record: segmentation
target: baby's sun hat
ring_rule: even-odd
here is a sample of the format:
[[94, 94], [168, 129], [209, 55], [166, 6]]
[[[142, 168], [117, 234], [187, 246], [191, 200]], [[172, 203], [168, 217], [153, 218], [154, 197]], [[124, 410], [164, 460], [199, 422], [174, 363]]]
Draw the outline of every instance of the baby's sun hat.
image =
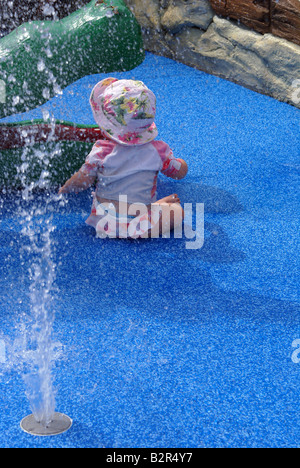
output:
[[90, 98], [90, 102], [93, 112], [95, 120], [104, 134], [118, 143], [124, 145], [142, 145], [152, 141], [157, 137], [158, 133], [157, 128], [154, 122], [156, 111], [156, 98], [152, 91], [148, 89], [143, 82], [123, 79], [119, 80], [115, 78], [107, 78], [98, 83], [93, 90]]

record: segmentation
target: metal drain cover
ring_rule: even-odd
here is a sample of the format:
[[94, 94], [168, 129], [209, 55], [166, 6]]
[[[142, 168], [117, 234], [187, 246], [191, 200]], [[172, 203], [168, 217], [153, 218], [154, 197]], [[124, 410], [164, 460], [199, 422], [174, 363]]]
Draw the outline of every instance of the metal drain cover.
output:
[[50, 424], [46, 427], [42, 424], [36, 421], [33, 415], [28, 416], [21, 421], [21, 426], [22, 430], [29, 434], [39, 436], [52, 436], [61, 434], [65, 432], [71, 428], [72, 424], [72, 420], [67, 416], [61, 413], [54, 413], [53, 418]]

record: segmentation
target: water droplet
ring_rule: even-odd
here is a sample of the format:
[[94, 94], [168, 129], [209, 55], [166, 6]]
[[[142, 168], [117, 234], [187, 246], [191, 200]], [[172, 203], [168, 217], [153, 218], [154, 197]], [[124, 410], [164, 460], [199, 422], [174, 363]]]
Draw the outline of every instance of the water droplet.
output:
[[50, 92], [49, 88], [44, 88], [42, 94], [45, 99], [50, 99]]
[[14, 106], [18, 105], [20, 101], [20, 97], [18, 96], [14, 96], [12, 102], [13, 106]]
[[41, 59], [40, 59], [37, 65], [37, 68], [39, 72], [40, 72], [44, 71], [46, 67], [45, 62]]
[[49, 46], [45, 49], [45, 52], [48, 58], [52, 58], [53, 56], [53, 54]]

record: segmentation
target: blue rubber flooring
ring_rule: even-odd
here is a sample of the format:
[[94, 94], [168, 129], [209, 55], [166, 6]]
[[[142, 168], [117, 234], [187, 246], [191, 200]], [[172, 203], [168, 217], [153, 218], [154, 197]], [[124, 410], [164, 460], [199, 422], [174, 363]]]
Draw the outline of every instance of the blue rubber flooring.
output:
[[[299, 290], [299, 109], [165, 58], [147, 54], [145, 62], [133, 71], [109, 75], [143, 80], [157, 95], [157, 125], [162, 139], [169, 143], [178, 157], [183, 157], [190, 167], [187, 178], [178, 182], [159, 176], [159, 197], [177, 191], [183, 203], [205, 203], [205, 243], [200, 250], [186, 250], [185, 239], [155, 239], [147, 241], [99, 240], [84, 222], [90, 211], [91, 191], [68, 197], [68, 203], [61, 207], [53, 201], [49, 216], [53, 216], [53, 254], [57, 267], [54, 297], [56, 315], [53, 339], [63, 346], [54, 369], [57, 410], [68, 414], [74, 421], [72, 429], [63, 435], [45, 439], [27, 435], [20, 430], [19, 423], [30, 411], [19, 366], [9, 354], [17, 340], [16, 331], [30, 307], [28, 269], [31, 259], [24, 254], [21, 262], [19, 251], [25, 241], [16, 215], [17, 194], [1, 194], [0, 249], [0, 375], [0, 446], [5, 447], [86, 447], [129, 448], [260, 447], [300, 447], [299, 393], [300, 355], [295, 347], [300, 337]], [[63, 94], [36, 110], [5, 121], [39, 118], [49, 112], [59, 119], [94, 124], [88, 100], [92, 86], [107, 75], [94, 75], [83, 79], [64, 90]], [[34, 203], [46, 204], [47, 194], [37, 194]]]

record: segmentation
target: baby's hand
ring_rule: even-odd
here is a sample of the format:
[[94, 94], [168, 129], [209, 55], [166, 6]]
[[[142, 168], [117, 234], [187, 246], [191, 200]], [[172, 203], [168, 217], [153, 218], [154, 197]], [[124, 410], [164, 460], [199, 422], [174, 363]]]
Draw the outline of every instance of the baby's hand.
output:
[[181, 167], [177, 174], [175, 178], [179, 180], [179, 179], [183, 179], [187, 175], [188, 171], [188, 167], [186, 163], [183, 159], [178, 158], [177, 160], [181, 163]]
[[79, 171], [73, 175], [61, 188], [58, 193], [60, 194], [71, 193], [76, 193], [76, 194], [81, 191], [87, 189], [93, 184], [95, 180], [95, 176], [91, 175], [87, 175]]

